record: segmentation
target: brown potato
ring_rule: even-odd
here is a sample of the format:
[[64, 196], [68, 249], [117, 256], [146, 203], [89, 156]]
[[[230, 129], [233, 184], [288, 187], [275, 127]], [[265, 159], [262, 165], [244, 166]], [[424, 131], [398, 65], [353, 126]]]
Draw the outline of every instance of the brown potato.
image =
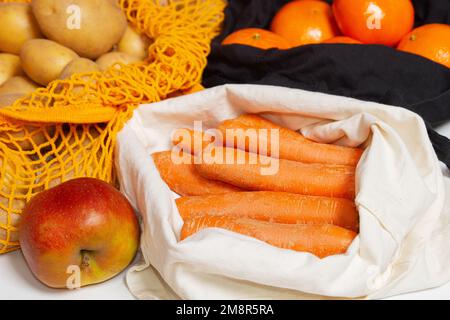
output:
[[[11, 199], [12, 205], [11, 222], [11, 226], [17, 228], [20, 220], [20, 215], [22, 210], [25, 206], [26, 202], [24, 199]], [[0, 225], [7, 225], [8, 214], [7, 211], [9, 207], [9, 199], [0, 195]], [[17, 230], [10, 232], [10, 237], [9, 241], [14, 242], [18, 241], [18, 231]], [[0, 227], [0, 239], [6, 240], [7, 235], [4, 229]], [[0, 246], [0, 250], [2, 250], [1, 244]]]
[[21, 94], [25, 95], [29, 93], [34, 92], [39, 86], [34, 82], [28, 78], [24, 76], [14, 76], [7, 80], [4, 84], [0, 86], [0, 95], [9, 94]]
[[10, 78], [14, 76], [20, 75], [24, 74], [21, 66], [21, 62], [19, 56], [11, 54], [4, 53], [0, 53], [0, 85], [2, 85]]
[[148, 55], [148, 49], [151, 43], [150, 39], [144, 35], [139, 34], [136, 30], [129, 26], [126, 30], [124, 35], [118, 44], [117, 51], [129, 54], [143, 61]]
[[40, 30], [32, 12], [30, 4], [24, 3], [0, 3], [0, 51], [15, 54], [19, 54], [21, 47], [27, 40], [42, 37]]
[[120, 0], [107, 0], [115, 6], [119, 8], [120, 8], [119, 1]]
[[[55, 127], [51, 126], [39, 127], [31, 125], [25, 125], [21, 131], [12, 131], [14, 130], [0, 132], [0, 140], [7, 145], [12, 149], [17, 150], [29, 151], [34, 149], [33, 142], [36, 146], [40, 146], [48, 141], [45, 134], [46, 131], [50, 137], [54, 135], [55, 131]], [[12, 105], [15, 101], [24, 96], [20, 94], [7, 94], [5, 95], [0, 95], [0, 107], [4, 107]]]
[[32, 9], [42, 31], [48, 38], [74, 50], [81, 56], [86, 58], [95, 59], [111, 50], [114, 45], [118, 43], [125, 31], [127, 24], [126, 17], [118, 5], [109, 0], [34, 0], [32, 3]]
[[0, 94], [0, 108], [11, 106], [15, 101], [23, 97], [25, 95], [22, 93], [3, 93], [5, 94]]
[[[26, 132], [24, 131], [14, 132], [10, 132], [9, 135], [13, 140], [20, 146], [18, 147], [14, 142], [7, 143], [10, 147], [12, 149], [18, 150], [20, 147], [20, 150], [29, 151], [35, 149], [31, 141], [32, 140], [36, 146], [40, 146], [46, 142], [47, 140], [44, 130], [50, 137], [54, 135], [55, 131], [55, 127], [51, 126], [42, 127], [38, 127], [30, 125], [25, 125], [24, 127], [27, 132], [31, 135], [26, 139], [22, 139], [26, 137]], [[0, 137], [2, 134], [0, 132]]]
[[73, 60], [79, 56], [76, 53], [70, 49], [50, 40], [38, 39], [34, 39], [26, 42], [22, 47], [20, 56], [22, 63], [22, 67], [26, 73], [31, 79], [40, 84], [45, 86], [52, 81], [58, 78], [65, 67]]
[[[17, 228], [20, 220], [20, 214], [26, 203], [26, 195], [28, 191], [27, 183], [32, 183], [32, 179], [28, 177], [25, 168], [19, 158], [16, 159], [12, 154], [8, 155], [8, 159], [6, 162], [3, 153], [0, 157], [0, 167], [3, 168], [0, 174], [0, 182], [2, 194], [0, 194], [0, 225], [8, 225], [8, 211], [11, 206], [10, 219], [10, 226]], [[18, 231], [14, 230], [10, 234], [9, 240], [13, 242], [18, 241]], [[6, 240], [7, 234], [6, 230], [0, 227], [0, 239]]]
[[[4, 143], [8, 145], [11, 149], [18, 150], [18, 149], [27, 151], [35, 149], [32, 142], [38, 146], [41, 145], [47, 141], [47, 139], [44, 131], [46, 131], [49, 136], [51, 136], [55, 133], [55, 129], [53, 126], [39, 127], [32, 125], [25, 125], [22, 130], [18, 131], [12, 130], [6, 131], [4, 130], [0, 131], [0, 140]], [[0, 94], [0, 108], [11, 106], [17, 100], [21, 98], [27, 94], [22, 92], [20, 93], [6, 93]]]
[[[86, 137], [83, 138], [83, 129], [79, 128], [76, 131], [77, 139], [73, 135], [69, 140], [66, 149], [70, 149], [70, 151], [62, 155], [62, 161], [49, 160], [51, 163], [47, 170], [44, 171], [37, 181], [38, 181], [38, 185], [42, 185], [46, 189], [55, 187], [63, 182], [76, 178], [91, 175], [96, 169], [96, 162], [91, 162], [87, 163], [84, 154], [89, 154], [94, 157], [92, 150], [93, 144], [92, 140], [99, 138], [100, 134], [97, 128], [91, 127], [89, 130], [89, 134], [90, 138]], [[81, 139], [83, 139], [81, 143], [78, 145], [74, 142]], [[101, 154], [97, 152], [97, 161], [99, 161]]]
[[93, 61], [85, 58], [76, 58], [66, 66], [59, 77], [59, 78], [64, 80], [69, 78], [74, 74], [79, 73], [83, 73], [100, 71], [100, 67]]
[[[113, 65], [118, 63], [129, 64], [140, 61], [138, 58], [129, 54], [121, 52], [111, 52], [102, 56], [96, 61], [102, 71], [106, 70]], [[115, 67], [120, 68], [119, 64]]]

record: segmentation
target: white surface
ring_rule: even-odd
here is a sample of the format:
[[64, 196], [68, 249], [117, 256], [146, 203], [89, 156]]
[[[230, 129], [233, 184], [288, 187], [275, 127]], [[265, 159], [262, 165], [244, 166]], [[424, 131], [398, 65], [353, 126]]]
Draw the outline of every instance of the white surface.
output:
[[[20, 252], [15, 252], [0, 256], [0, 299], [51, 299], [49, 300], [61, 299], [133, 299], [125, 284], [125, 275], [123, 272], [115, 278], [107, 282], [73, 291], [49, 289], [37, 281], [30, 272]], [[446, 285], [435, 289], [424, 291], [394, 297], [390, 299], [446, 299], [450, 300], [450, 282]], [[442, 134], [450, 137], [450, 123], [448, 123], [437, 130]]]
[[75, 290], [62, 290], [49, 288], [39, 282], [32, 274], [28, 268], [21, 252], [17, 251], [0, 256], [0, 299], [5, 300], [13, 299], [54, 300], [65, 299], [88, 300], [105, 299], [109, 300], [124, 299], [133, 299], [133, 297], [126, 287], [125, 280], [125, 273], [122, 273], [113, 279], [104, 283]]

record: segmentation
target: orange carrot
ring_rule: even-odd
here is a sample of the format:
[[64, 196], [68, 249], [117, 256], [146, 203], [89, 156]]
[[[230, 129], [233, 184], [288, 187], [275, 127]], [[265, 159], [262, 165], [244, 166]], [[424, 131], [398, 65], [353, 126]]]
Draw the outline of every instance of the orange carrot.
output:
[[[232, 147], [239, 148], [248, 152], [259, 153], [262, 147], [268, 148], [265, 154], [277, 158], [276, 150], [271, 151], [271, 143], [278, 143], [279, 152], [279, 158], [307, 163], [341, 164], [342, 165], [356, 166], [363, 152], [361, 148], [353, 148], [320, 143], [309, 140], [299, 133], [294, 131], [280, 126], [257, 115], [247, 114], [234, 119], [224, 121], [220, 124], [219, 129], [222, 133], [227, 147]], [[279, 135], [278, 141], [271, 141], [270, 137], [270, 133], [256, 136], [249, 134], [256, 129], [278, 129]]]
[[195, 169], [193, 162], [193, 158], [190, 154], [185, 157], [190, 160], [188, 163], [176, 164], [172, 162], [171, 155], [172, 151], [166, 151], [164, 152], [159, 152], [152, 155], [155, 164], [163, 180], [164, 180], [171, 190], [183, 196], [193, 196], [225, 193], [230, 192], [235, 192], [240, 190], [239, 188], [228, 184], [217, 181], [213, 181], [203, 178]]
[[211, 145], [223, 145], [223, 139], [217, 139], [213, 136], [212, 136], [200, 131], [195, 131], [191, 129], [185, 128], [174, 130], [172, 137], [172, 142], [175, 147], [177, 147], [185, 152], [193, 154], [198, 154], [204, 149]]
[[[198, 172], [205, 178], [224, 182], [246, 190], [259, 191], [277, 191], [295, 193], [307, 195], [343, 198], [354, 200], [355, 194], [355, 168], [349, 166], [322, 164], [307, 164], [299, 162], [282, 159], [275, 159], [253, 154], [253, 155], [241, 150], [226, 148], [222, 148], [221, 154], [234, 154], [236, 159], [246, 159], [244, 164], [223, 161], [210, 162], [204, 161], [195, 165]], [[258, 161], [250, 163], [250, 159], [256, 157], [258, 157]]]
[[176, 200], [177, 206], [181, 216], [185, 220], [203, 215], [220, 216], [228, 216], [254, 219], [264, 221], [289, 224], [332, 224], [358, 232], [359, 218], [354, 202], [346, 199], [309, 196], [280, 192], [269, 192], [261, 191], [259, 192], [236, 192], [218, 195], [186, 197], [181, 197]]
[[279, 224], [243, 218], [219, 216], [202, 216], [190, 219], [185, 222], [181, 232], [181, 241], [201, 230], [207, 228], [220, 228], [225, 229], [251, 237], [255, 238], [277, 247], [292, 250], [311, 253], [321, 258], [333, 255], [345, 253], [357, 234], [355, 232], [333, 225], [310, 225], [288, 224]]

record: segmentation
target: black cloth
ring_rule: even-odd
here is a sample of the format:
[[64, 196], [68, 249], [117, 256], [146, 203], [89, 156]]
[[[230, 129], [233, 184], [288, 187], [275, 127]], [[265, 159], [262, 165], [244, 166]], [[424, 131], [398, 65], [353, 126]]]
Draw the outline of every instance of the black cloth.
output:
[[[264, 50], [242, 45], [234, 45], [220, 46], [221, 41], [229, 34], [242, 28], [255, 27], [268, 29], [275, 13], [290, 0], [229, 0], [222, 33], [212, 42], [212, 49], [203, 77], [204, 87], [210, 87], [230, 83], [240, 83], [274, 85], [327, 93], [404, 107], [421, 115], [427, 124], [430, 138], [440, 160], [450, 167], [450, 140], [434, 131], [432, 126], [450, 119], [450, 69], [424, 58], [379, 45], [363, 45], [322, 44], [301, 46], [287, 50]], [[416, 16], [415, 21], [416, 27], [425, 23], [443, 23], [450, 24], [450, 0], [413, 0]]]

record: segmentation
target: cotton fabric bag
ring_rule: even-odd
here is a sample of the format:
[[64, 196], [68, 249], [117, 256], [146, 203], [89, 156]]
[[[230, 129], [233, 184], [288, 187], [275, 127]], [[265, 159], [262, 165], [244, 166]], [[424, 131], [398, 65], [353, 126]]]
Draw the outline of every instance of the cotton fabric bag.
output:
[[[329, 297], [340, 298], [380, 298], [441, 285], [450, 280], [450, 211], [445, 203], [448, 193], [448, 178], [443, 177], [439, 163], [428, 137], [424, 122], [419, 116], [406, 109], [315, 92], [271, 86], [247, 85], [225, 85], [189, 95], [139, 107], [119, 135], [116, 150], [116, 161], [121, 189], [141, 215], [143, 232], [141, 242], [143, 260], [128, 271], [127, 284], [136, 297], [144, 299], [296, 299]], [[177, 197], [161, 179], [150, 154], [171, 148], [170, 137], [173, 130], [186, 127], [193, 127], [194, 121], [202, 120], [204, 129], [215, 127], [220, 121], [238, 116], [243, 113], [259, 113], [281, 125], [300, 131], [312, 140], [350, 146], [365, 145], [366, 149], [357, 168], [356, 181], [356, 202], [360, 215], [360, 233], [346, 254], [319, 259], [312, 254], [279, 249], [255, 239], [220, 229], [205, 229], [180, 243], [179, 236], [183, 221], [179, 215], [174, 201]]]

